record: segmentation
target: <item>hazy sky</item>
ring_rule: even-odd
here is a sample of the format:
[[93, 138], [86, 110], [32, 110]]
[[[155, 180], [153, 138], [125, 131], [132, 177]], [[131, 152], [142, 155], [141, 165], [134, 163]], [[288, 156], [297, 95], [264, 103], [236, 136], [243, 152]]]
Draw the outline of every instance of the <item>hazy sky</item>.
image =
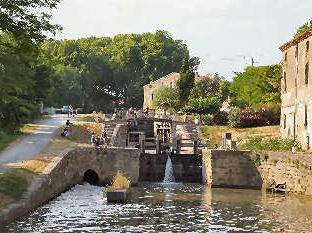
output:
[[233, 71], [242, 71], [245, 66], [250, 63], [251, 57], [255, 58], [258, 66], [280, 62], [280, 52], [278, 47], [292, 37], [297, 27], [312, 17], [312, 0], [62, 0], [54, 14], [54, 21], [62, 25], [65, 29], [56, 37], [69, 39], [92, 36], [113, 36], [119, 33], [133, 33], [154, 32], [158, 30], [168, 30], [175, 39], [182, 39], [188, 46], [192, 56], [197, 56], [201, 58], [200, 74], [219, 72], [228, 79], [233, 78]]

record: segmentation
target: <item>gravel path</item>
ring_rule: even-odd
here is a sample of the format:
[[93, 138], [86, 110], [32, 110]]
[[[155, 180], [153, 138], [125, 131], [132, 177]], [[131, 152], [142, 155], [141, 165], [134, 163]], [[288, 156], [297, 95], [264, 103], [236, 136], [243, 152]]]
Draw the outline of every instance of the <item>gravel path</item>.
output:
[[38, 127], [33, 134], [24, 137], [18, 142], [13, 144], [6, 149], [0, 153], [0, 173], [5, 172], [12, 164], [17, 163], [34, 158], [37, 155], [44, 151], [52, 137], [53, 137], [55, 132], [60, 126], [64, 125], [67, 119], [67, 115], [57, 114], [48, 119], [42, 120], [37, 123]]

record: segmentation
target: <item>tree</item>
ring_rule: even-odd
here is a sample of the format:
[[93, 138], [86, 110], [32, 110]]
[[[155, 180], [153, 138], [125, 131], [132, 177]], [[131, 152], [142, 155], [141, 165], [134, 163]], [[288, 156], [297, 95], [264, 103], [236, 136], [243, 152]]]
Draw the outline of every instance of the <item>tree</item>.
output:
[[37, 1], [23, 0], [16, 1], [8, 0], [2, 0], [0, 3], [0, 29], [2, 32], [10, 34], [16, 39], [20, 42], [25, 40], [28, 44], [32, 44], [34, 42], [42, 42], [46, 37], [45, 33], [47, 32], [54, 33], [61, 28], [59, 27], [61, 26], [50, 23], [51, 15], [50, 15], [43, 11], [43, 9], [51, 9], [56, 7], [60, 0], [35, 0]]
[[[174, 40], [167, 31], [157, 31], [156, 33], [134, 34], [121, 34], [117, 35], [112, 38], [107, 37], [99, 38], [93, 37], [76, 40], [53, 41], [51, 40], [45, 42], [41, 47], [43, 55], [44, 64], [50, 64], [57, 76], [66, 76], [65, 74], [61, 75], [60, 72], [67, 72], [66, 69], [60, 69], [59, 66], [70, 67], [76, 69], [77, 78], [73, 78], [74, 86], [81, 87], [82, 97], [80, 105], [83, 106], [86, 111], [97, 110], [109, 111], [114, 109], [115, 103], [120, 107], [128, 107], [130, 106], [141, 107], [143, 103], [143, 90], [142, 86], [171, 72], [177, 72], [181, 67], [183, 59], [188, 52], [186, 45], [180, 40]], [[192, 64], [196, 65], [196, 59], [192, 59]], [[64, 105], [57, 101], [58, 105]], [[54, 98], [59, 99], [56, 95]], [[60, 92], [52, 92], [56, 94]]]
[[180, 70], [180, 78], [177, 83], [178, 91], [179, 89], [180, 102], [183, 107], [185, 105], [187, 101], [191, 91], [194, 85], [195, 77], [195, 73], [199, 64], [199, 62], [198, 58], [193, 58], [191, 59], [190, 60], [188, 56], [184, 59], [184, 61]]
[[5, 130], [11, 133], [18, 129], [20, 125], [35, 117], [39, 113], [37, 103], [45, 97], [50, 86], [50, 71], [48, 67], [41, 64], [38, 60], [38, 43], [43, 41], [46, 37], [46, 33], [55, 33], [60, 27], [49, 22], [51, 16], [43, 11], [44, 9], [51, 8], [55, 8], [59, 0], [38, 0], [34, 1], [24, 0], [14, 1], [4, 0], [0, 2], [0, 91], [0, 130]]
[[154, 107], [162, 109], [166, 111], [169, 109], [177, 110], [179, 105], [179, 94], [177, 89], [176, 88], [162, 87], [155, 93], [155, 97], [152, 104], [153, 106]]
[[298, 27], [295, 34], [294, 33], [294, 38], [298, 36], [303, 33], [312, 28], [312, 19], [309, 20], [309, 21]]
[[220, 107], [220, 103], [218, 98], [217, 97], [205, 98], [200, 97], [200, 98], [190, 98], [187, 104], [183, 109], [183, 111], [189, 114], [201, 114], [199, 115], [208, 114], [214, 114], [218, 112]]
[[250, 106], [256, 107], [260, 106], [264, 104], [276, 104], [280, 103], [280, 89], [281, 65], [272, 65], [270, 66], [247, 67], [242, 73], [236, 73], [230, 88], [232, 99], [233, 104], [240, 107], [247, 106], [252, 107]]

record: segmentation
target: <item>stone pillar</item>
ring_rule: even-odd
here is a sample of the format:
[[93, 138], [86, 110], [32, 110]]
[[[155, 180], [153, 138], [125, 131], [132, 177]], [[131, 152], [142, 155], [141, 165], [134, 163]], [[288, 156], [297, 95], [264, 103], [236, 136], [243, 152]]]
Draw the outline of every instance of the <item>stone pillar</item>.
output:
[[193, 145], [193, 154], [198, 154], [198, 139], [196, 138], [194, 138]]
[[222, 149], [226, 150], [230, 149], [228, 148], [232, 146], [230, 144], [228, 147], [228, 142], [231, 143], [232, 139], [232, 134], [230, 133], [225, 133], [223, 137], [222, 144]]
[[160, 154], [161, 152], [161, 136], [160, 135], [156, 135], [156, 154]]
[[176, 142], [176, 135], [172, 133], [171, 136], [171, 150], [173, 154], [175, 152], [177, 147]]
[[145, 133], [140, 133], [139, 136], [140, 149], [140, 153], [143, 153], [141, 154], [145, 153]]

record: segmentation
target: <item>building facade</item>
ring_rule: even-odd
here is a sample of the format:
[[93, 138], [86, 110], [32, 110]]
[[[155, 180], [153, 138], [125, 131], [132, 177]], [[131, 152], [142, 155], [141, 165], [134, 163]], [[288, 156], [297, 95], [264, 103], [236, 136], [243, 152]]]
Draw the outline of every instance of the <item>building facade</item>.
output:
[[297, 37], [281, 46], [280, 49], [282, 52], [282, 69], [283, 71], [281, 79], [281, 133], [283, 138], [288, 138], [296, 140], [301, 143], [302, 148], [305, 150], [311, 150], [312, 138], [312, 74], [311, 76], [312, 56], [311, 46], [312, 40], [312, 28]]
[[[144, 101], [143, 106], [144, 110], [147, 107], [151, 108], [153, 100], [154, 100], [157, 90], [164, 86], [168, 87], [173, 88], [177, 85], [176, 84], [180, 77], [180, 73], [172, 72], [167, 75], [144, 86], [143, 85], [144, 93]], [[195, 82], [197, 82], [203, 80], [207, 78], [214, 78], [214, 75], [200, 76], [197, 73], [195, 77]]]
[[176, 84], [180, 77], [180, 74], [175, 72], [172, 72], [167, 75], [144, 86], [143, 85], [144, 93], [144, 100], [143, 107], [144, 109], [147, 107], [151, 108], [153, 100], [154, 100], [155, 96], [156, 93], [158, 89], [165, 86], [168, 87], [173, 88], [177, 85]]

